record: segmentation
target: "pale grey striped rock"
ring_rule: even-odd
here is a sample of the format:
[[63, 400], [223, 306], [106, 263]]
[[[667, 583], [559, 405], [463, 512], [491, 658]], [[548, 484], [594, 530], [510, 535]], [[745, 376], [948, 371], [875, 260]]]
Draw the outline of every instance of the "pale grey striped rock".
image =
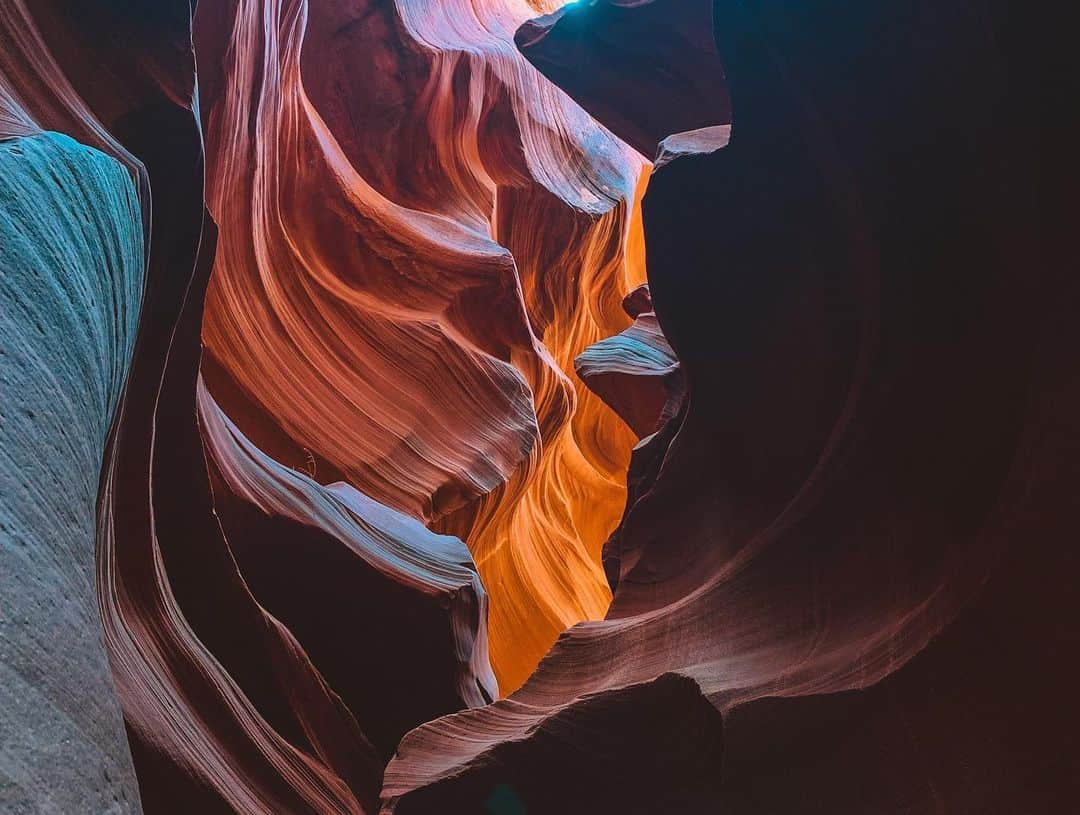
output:
[[140, 809], [128, 745], [102, 642], [95, 582], [95, 504], [106, 437], [118, 405], [135, 338], [143, 279], [142, 223], [136, 190], [127, 172], [116, 160], [57, 133], [0, 141], [0, 811], [7, 813], [130, 813]]

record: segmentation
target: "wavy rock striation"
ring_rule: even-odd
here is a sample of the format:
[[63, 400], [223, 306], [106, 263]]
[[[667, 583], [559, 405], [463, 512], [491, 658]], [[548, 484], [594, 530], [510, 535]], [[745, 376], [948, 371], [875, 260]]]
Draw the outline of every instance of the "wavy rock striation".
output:
[[203, 335], [217, 373], [209, 385], [245, 434], [292, 466], [312, 467], [320, 481], [344, 480], [371, 498], [467, 542], [490, 596], [491, 659], [503, 692], [517, 688], [565, 626], [604, 614], [610, 597], [599, 563], [600, 548], [618, 519], [632, 437], [606, 406], [572, 376], [573, 359], [588, 345], [627, 326], [618, 302], [643, 273], [635, 214], [643, 163], [526, 63], [513, 47], [512, 32], [532, 11], [518, 2], [465, 3], [338, 4], [247, 0], [209, 10], [198, 25], [210, 157], [208, 203], [221, 231]]
[[[324, 487], [299, 472], [284, 467], [257, 449], [218, 408], [203, 386], [199, 391], [200, 426], [212, 465], [215, 509], [243, 575], [262, 604], [296, 636], [359, 721], [364, 732], [388, 758], [404, 731], [444, 713], [485, 704], [497, 696], [497, 687], [488, 662], [486, 635], [487, 598], [469, 553], [459, 539], [432, 534], [420, 523], [375, 502], [342, 482]], [[355, 647], [342, 648], [341, 631], [346, 630]]]
[[[1014, 811], [1035, 800], [1052, 810], [1069, 797], [1056, 756], [1070, 727], [1034, 723], [1021, 711], [1051, 673], [1057, 700], [1068, 694], [1050, 655], [1068, 639], [1054, 623], [1001, 643], [1009, 614], [1060, 620], [1057, 589], [1037, 600], [1039, 582], [1058, 587], [1072, 555], [1051, 543], [1076, 525], [1060, 503], [1059, 479], [1075, 483], [1076, 426], [1047, 417], [1078, 395], [1059, 348], [1078, 346], [1061, 294], [1076, 291], [1048, 267], [1031, 268], [1040, 246], [1025, 190], [1024, 136], [1003, 122], [1009, 78], [985, 29], [965, 23], [978, 4], [926, 5], [915, 27], [877, 6], [843, 18], [825, 6], [714, 3], [715, 33], [732, 92], [732, 132], [695, 150], [701, 134], [675, 139], [663, 167], [654, 171], [643, 206], [650, 284], [656, 314], [687, 378], [688, 406], [623, 521], [611, 570], [615, 598], [604, 622], [580, 624], [564, 634], [520, 692], [483, 710], [439, 720], [408, 734], [386, 774], [386, 812], [439, 812], [502, 744], [515, 743], [519, 774], [545, 753], [537, 726], [568, 711], [583, 697], [611, 700], [603, 728], [619, 728], [615, 701], [622, 690], [671, 671], [688, 678], [739, 726], [725, 729], [725, 786], [706, 808], [728, 811], [864, 811], [868, 801], [880, 811]], [[560, 71], [574, 96], [588, 91], [586, 74], [570, 53]], [[963, 659], [984, 667], [976, 694], [963, 699]], [[935, 122], [934, 138], [913, 138], [904, 123]], [[873, 729], [853, 737], [844, 715], [865, 717]], [[939, 682], [954, 696], [929, 700], [917, 692]], [[1020, 669], [998, 674], [990, 665], [994, 651]], [[852, 97], [852, 70], [876, 101]], [[914, 743], [939, 740], [931, 766]], [[1009, 751], [1048, 759], [1009, 765]], [[867, 784], [844, 781], [851, 766], [866, 772]], [[1036, 539], [1040, 551], [1025, 568], [1023, 547]], [[816, 696], [873, 687], [868, 695]], [[633, 803], [621, 811], [656, 811]], [[534, 810], [555, 811], [537, 797]]]
[[[596, 695], [585, 695], [535, 718], [526, 739], [505, 738], [503, 733], [474, 745], [475, 753], [468, 765], [398, 801], [393, 796], [404, 779], [396, 775], [384, 790], [389, 799], [383, 812], [401, 814], [437, 812], [563, 812], [578, 815], [593, 812], [709, 812], [719, 795], [722, 728], [720, 713], [703, 697], [694, 681], [669, 673], [652, 680]], [[413, 757], [407, 739], [394, 766], [408, 766]], [[479, 734], [469, 727], [470, 714], [463, 714], [460, 735], [466, 739]]]
[[0, 280], [3, 302], [0, 314], [0, 431], [3, 466], [0, 514], [3, 602], [0, 644], [3, 680], [0, 684], [0, 805], [10, 812], [138, 812], [134, 774], [104, 651], [94, 587], [95, 502], [108, 435], [117, 411], [133, 347], [143, 284], [143, 230], [148, 214], [145, 175], [138, 161], [106, 130], [89, 102], [72, 86], [59, 60], [72, 52], [62, 42], [55, 51], [45, 39], [51, 6], [6, 0], [0, 4]]
[[3, 576], [3, 612], [0, 621], [0, 809], [6, 812], [134, 812], [137, 805], [131, 761], [101, 639], [94, 585], [95, 503], [103, 453], [134, 345], [142, 282], [143, 256], [140, 205], [131, 176], [117, 160], [53, 131], [0, 140], [0, 390], [0, 572]]
[[590, 0], [561, 8], [539, 0], [232, 0], [193, 7], [187, 0], [0, 0], [0, 531], [4, 610], [0, 622], [0, 807], [14, 812], [281, 813], [670, 813], [1065, 812], [1075, 803], [1076, 570], [1074, 497], [1080, 478], [1077, 286], [1072, 235], [1069, 128], [1048, 137], [1033, 64], [1018, 59], [1023, 20], [981, 0], [918, 0], [913, 8], [772, 0]]
[[624, 309], [634, 320], [633, 325], [624, 331], [591, 345], [574, 360], [575, 371], [584, 383], [597, 394], [641, 437], [649, 436], [659, 429], [676, 413], [684, 395], [684, 387], [678, 360], [663, 334], [651, 305], [651, 298], [647, 286], [641, 286], [628, 295], [623, 304]]
[[[86, 352], [103, 354], [112, 391], [96, 382], [92, 355], [70, 382], [76, 393], [100, 391], [99, 404], [86, 405], [87, 444], [101, 443], [126, 367], [139, 291], [143, 290], [138, 338], [110, 443], [91, 470], [73, 470], [72, 478], [94, 482], [102, 463], [97, 532], [98, 623], [87, 618], [71, 650], [86, 659], [62, 681], [73, 683], [63, 704], [90, 723], [82, 736], [67, 743], [87, 757], [65, 766], [72, 783], [43, 790], [44, 751], [25, 761], [16, 749], [16, 803], [33, 811], [119, 811], [137, 808], [127, 752], [94, 661], [101, 626], [135, 761], [143, 807], [149, 811], [362, 811], [357, 795], [371, 801], [377, 793], [381, 763], [351, 716], [286, 629], [262, 610], [247, 591], [214, 518], [194, 410], [202, 297], [210, 262], [195, 263], [204, 231], [201, 138], [194, 110], [194, 63], [189, 34], [191, 8], [186, 4], [36, 4], [33, 16], [14, 0], [2, 6], [4, 125], [20, 136], [41, 126], [62, 130], [114, 156], [129, 171], [127, 202], [116, 179], [121, 164], [68, 146], [65, 150], [97, 172], [100, 190], [86, 182], [41, 197], [64, 237], [72, 236], [71, 260], [50, 270], [57, 284], [83, 295], [49, 318], [92, 327], [116, 325], [109, 347], [89, 336]], [[124, 269], [120, 257], [130, 246], [109, 247], [109, 212], [93, 208], [97, 197], [112, 205], [139, 264]], [[91, 583], [85, 545], [71, 564], [72, 614]], [[29, 718], [45, 722], [25, 735], [43, 745], [58, 732], [54, 717], [36, 712]], [[55, 186], [69, 171], [61, 150], [41, 171]], [[46, 698], [59, 686], [55, 680], [41, 683]], [[42, 341], [42, 364], [49, 359], [51, 341]], [[98, 263], [79, 265], [79, 249]], [[27, 155], [26, 138], [10, 150]], [[82, 240], [64, 218], [88, 232]], [[99, 250], [91, 243], [95, 227], [101, 233]], [[15, 269], [22, 276], [34, 273], [33, 265]], [[142, 206], [133, 206], [136, 181]], [[100, 293], [87, 287], [100, 276]], [[15, 236], [29, 228], [15, 221]], [[42, 407], [42, 421], [57, 413]], [[203, 252], [213, 249], [211, 229]]]

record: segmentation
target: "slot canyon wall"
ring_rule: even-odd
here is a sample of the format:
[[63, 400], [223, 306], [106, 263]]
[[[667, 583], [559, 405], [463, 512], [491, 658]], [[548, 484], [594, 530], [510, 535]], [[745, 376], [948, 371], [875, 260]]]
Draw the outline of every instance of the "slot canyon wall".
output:
[[996, 0], [878, 3], [711, 0], [199, 0], [0, 0], [0, 669], [0, 811], [16, 813], [424, 814], [611, 813], [1046, 813], [1071, 811], [1078, 794], [1076, 490], [1080, 487], [1080, 294], [1073, 241], [1076, 118], [1067, 57], [1030, 13]]

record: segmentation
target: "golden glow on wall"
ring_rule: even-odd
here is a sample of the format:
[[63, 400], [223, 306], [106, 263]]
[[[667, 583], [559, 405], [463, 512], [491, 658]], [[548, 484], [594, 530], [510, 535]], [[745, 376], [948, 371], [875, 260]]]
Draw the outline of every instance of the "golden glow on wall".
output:
[[[405, 31], [378, 29], [379, 36], [403, 39], [386, 50], [398, 61], [367, 77], [358, 73], [372, 58], [359, 38], [378, 26], [348, 29], [333, 8], [308, 8], [306, 3], [240, 0], [216, 98], [207, 99], [208, 202], [221, 233], [202, 334], [211, 359], [243, 395], [248, 410], [229, 409], [254, 439], [284, 432], [295, 448], [295, 460], [283, 462], [327, 481], [342, 479], [370, 497], [467, 541], [490, 596], [491, 659], [503, 694], [519, 687], [562, 630], [580, 620], [602, 618], [610, 600], [599, 552], [623, 511], [626, 467], [635, 436], [573, 373], [573, 359], [589, 345], [630, 325], [619, 303], [645, 277], [639, 203], [646, 163], [529, 66], [512, 46], [512, 31], [533, 11], [510, 0], [443, 9], [452, 28], [404, 2], [398, 8]], [[465, 51], [462, 21], [470, 21], [478, 47]], [[305, 49], [340, 59], [303, 61]]]

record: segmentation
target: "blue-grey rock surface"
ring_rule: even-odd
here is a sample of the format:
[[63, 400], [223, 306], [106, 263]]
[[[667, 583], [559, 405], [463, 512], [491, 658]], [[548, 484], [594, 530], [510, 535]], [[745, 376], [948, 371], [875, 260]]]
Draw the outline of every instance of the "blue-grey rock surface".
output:
[[135, 339], [143, 280], [143, 239], [139, 201], [129, 173], [114, 159], [56, 133], [0, 141], [0, 812], [16, 815], [27, 813], [128, 813], [140, 810], [130, 753], [102, 642], [95, 574], [95, 519], [98, 482], [109, 429], [118, 406]]

